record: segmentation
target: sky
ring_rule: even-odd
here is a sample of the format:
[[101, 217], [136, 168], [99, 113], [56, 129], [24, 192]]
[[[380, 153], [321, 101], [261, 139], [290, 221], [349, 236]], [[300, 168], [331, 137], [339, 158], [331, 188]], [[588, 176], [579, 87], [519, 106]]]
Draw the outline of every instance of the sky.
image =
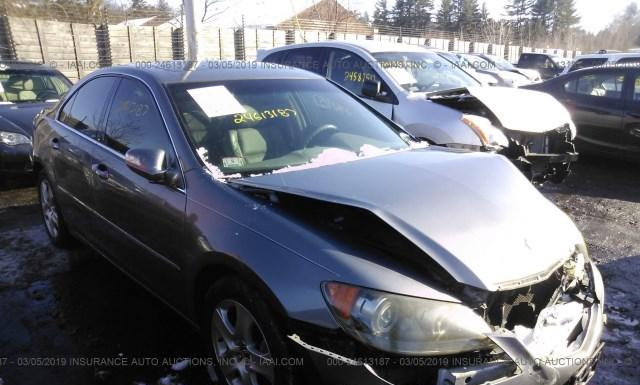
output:
[[[630, 3], [635, 2], [640, 7], [640, 0], [575, 0], [577, 10], [581, 18], [580, 26], [586, 30], [595, 33], [603, 29], [613, 20], [614, 16], [623, 12]], [[261, 12], [274, 13], [278, 11], [272, 8], [280, 8], [280, 11], [284, 11], [284, 8], [294, 8], [296, 11], [304, 9], [313, 0], [278, 0], [276, 1], [284, 7], [268, 7], [263, 5], [271, 1], [259, 0], [255, 0], [255, 6], [247, 8], [255, 10], [262, 8]], [[342, 5], [361, 12], [367, 11], [372, 18], [376, 0], [339, 0]], [[504, 15], [504, 6], [507, 0], [485, 0], [492, 17], [498, 18]], [[170, 4], [176, 6], [182, 3], [182, 0], [169, 0]], [[389, 7], [393, 5], [394, 0], [388, 0]], [[435, 0], [436, 6], [438, 10], [440, 0]], [[250, 3], [250, 0], [243, 0], [242, 3]], [[481, 5], [483, 0], [478, 0]], [[236, 0], [229, 0], [232, 2], [238, 1]]]

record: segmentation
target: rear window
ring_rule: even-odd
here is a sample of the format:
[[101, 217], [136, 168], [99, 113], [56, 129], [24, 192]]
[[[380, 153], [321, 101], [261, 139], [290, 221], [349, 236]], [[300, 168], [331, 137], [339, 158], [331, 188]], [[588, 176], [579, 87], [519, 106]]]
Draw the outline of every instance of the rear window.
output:
[[617, 61], [616, 65], [632, 66], [636, 66], [640, 67], [640, 57], [630, 57], [626, 58], [623, 58]]

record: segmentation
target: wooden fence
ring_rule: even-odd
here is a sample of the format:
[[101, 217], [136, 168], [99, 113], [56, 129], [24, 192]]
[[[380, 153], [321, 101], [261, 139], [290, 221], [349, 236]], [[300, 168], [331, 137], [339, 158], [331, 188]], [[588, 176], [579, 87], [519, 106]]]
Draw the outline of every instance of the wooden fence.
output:
[[[4, 16], [0, 18], [0, 57], [4, 59], [32, 61], [46, 63], [58, 69], [71, 79], [76, 80], [100, 67], [143, 61], [156, 61], [184, 59], [185, 51], [185, 41], [182, 29], [169, 26], [137, 26], [81, 24]], [[515, 63], [522, 52], [545, 52], [557, 54], [569, 59], [579, 55], [579, 51], [501, 45], [482, 42], [434, 37], [414, 37], [380, 34], [366, 35], [354, 33], [335, 33], [318, 30], [233, 29], [205, 25], [201, 32], [201, 43], [199, 49], [204, 58], [230, 60], [238, 59], [255, 60], [259, 50], [290, 44], [331, 39], [346, 40], [372, 40], [384, 42], [399, 42], [416, 45], [427, 45], [446, 50], [495, 54]]]

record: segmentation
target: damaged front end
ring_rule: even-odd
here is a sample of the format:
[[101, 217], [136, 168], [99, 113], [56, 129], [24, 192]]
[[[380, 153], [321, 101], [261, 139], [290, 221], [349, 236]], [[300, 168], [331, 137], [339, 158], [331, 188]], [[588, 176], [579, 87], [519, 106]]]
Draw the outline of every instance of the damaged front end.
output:
[[[462, 121], [478, 135], [486, 151], [494, 151], [508, 157], [534, 184], [549, 181], [556, 183], [562, 182], [569, 175], [571, 163], [577, 161], [578, 157], [573, 141], [575, 134], [575, 127], [568, 113], [557, 101], [535, 94], [531, 98], [533, 91], [515, 89], [503, 90], [466, 88], [429, 94], [428, 99], [433, 102], [453, 109], [463, 113]], [[492, 141], [490, 136], [496, 136], [492, 132], [498, 130], [507, 138], [503, 141]], [[484, 129], [478, 121], [487, 120], [490, 127]]]
[[[484, 333], [491, 343], [486, 347], [481, 346], [466, 353], [438, 352], [431, 351], [426, 355], [387, 353], [378, 349], [366, 350], [355, 348], [331, 351], [309, 344], [320, 340], [310, 335], [308, 341], [298, 335], [291, 335], [290, 339], [307, 352], [325, 381], [349, 385], [368, 384], [414, 385], [421, 384], [452, 385], [506, 384], [513, 385], [584, 385], [591, 379], [602, 348], [600, 341], [603, 327], [603, 290], [601, 275], [583, 252], [577, 252], [546, 279], [533, 285], [505, 291], [485, 292], [465, 286], [459, 294], [464, 303], [486, 322], [491, 331]], [[463, 322], [456, 314], [450, 314], [451, 320]]]
[[500, 153], [506, 156], [533, 182], [542, 183], [548, 180], [554, 183], [561, 183], [569, 175], [571, 163], [578, 161], [578, 154], [575, 150], [575, 146], [571, 138], [572, 134], [570, 124], [567, 123], [551, 131], [540, 133], [530, 133], [505, 130], [506, 135], [509, 139], [510, 143], [508, 147], [501, 150]]

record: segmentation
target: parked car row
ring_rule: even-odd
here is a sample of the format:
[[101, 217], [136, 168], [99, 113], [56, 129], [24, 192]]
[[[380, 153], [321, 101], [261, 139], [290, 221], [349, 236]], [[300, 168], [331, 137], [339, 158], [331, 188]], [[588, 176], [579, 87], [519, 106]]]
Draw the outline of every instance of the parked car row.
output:
[[[599, 97], [614, 105], [629, 109], [618, 114], [622, 142], [638, 136], [636, 110], [640, 81], [631, 68], [607, 76], [583, 70], [523, 89], [483, 86], [480, 77], [538, 82], [540, 73], [507, 67], [490, 70], [475, 66], [481, 58], [398, 44], [331, 42], [284, 46], [261, 54], [262, 61], [301, 68], [216, 69], [205, 63], [194, 69], [183, 66], [122, 67], [97, 70], [74, 85], [58, 72], [42, 66], [16, 63], [1, 67], [0, 165], [3, 171], [36, 172], [44, 225], [52, 242], [63, 247], [78, 240], [90, 246], [170, 306], [201, 332], [208, 350], [217, 363], [208, 369], [212, 380], [230, 384], [341, 383], [347, 385], [432, 383], [438, 385], [487, 383], [571, 385], [587, 384], [601, 351], [604, 297], [602, 278], [590, 259], [582, 236], [568, 217], [541, 195], [529, 181], [562, 181], [577, 158], [573, 143], [577, 130], [563, 102], [573, 113], [581, 136], [598, 141], [597, 129], [581, 131], [595, 119], [567, 104], [572, 97], [585, 103]], [[288, 357], [303, 357], [303, 368], [278, 364]], [[485, 56], [486, 63], [500, 63], [496, 57]]]
[[500, 153], [508, 157], [533, 181], [540, 182], [547, 180], [558, 182], [564, 180], [577, 156], [572, 141], [577, 132], [567, 110], [551, 96], [542, 93], [499, 87], [483, 87], [480, 81], [466, 71], [448, 53], [417, 46], [366, 41], [329, 41], [285, 46], [259, 53], [260, 60], [303, 68], [325, 77], [358, 96], [380, 113], [396, 122], [415, 137], [442, 146]]
[[[592, 376], [602, 348], [604, 293], [602, 277], [589, 256], [584, 239], [572, 221], [529, 182], [535, 175], [554, 178], [575, 158], [571, 141], [576, 131], [567, 112], [553, 97], [537, 91], [481, 86], [475, 78], [432, 51], [402, 46], [327, 43], [274, 49], [264, 60], [312, 70], [273, 66], [211, 69], [211, 65], [138, 68], [130, 66], [99, 69], [79, 81], [52, 107], [37, 115], [33, 125], [33, 159], [45, 227], [51, 240], [62, 247], [78, 240], [90, 246], [175, 310], [200, 331], [209, 353], [217, 362], [208, 368], [211, 380], [228, 384], [465, 384], [586, 384]], [[531, 164], [529, 180], [513, 165]], [[287, 365], [291, 358], [302, 358], [303, 366]]]

